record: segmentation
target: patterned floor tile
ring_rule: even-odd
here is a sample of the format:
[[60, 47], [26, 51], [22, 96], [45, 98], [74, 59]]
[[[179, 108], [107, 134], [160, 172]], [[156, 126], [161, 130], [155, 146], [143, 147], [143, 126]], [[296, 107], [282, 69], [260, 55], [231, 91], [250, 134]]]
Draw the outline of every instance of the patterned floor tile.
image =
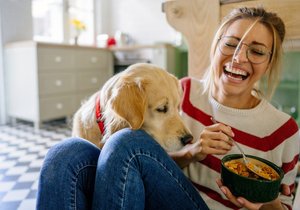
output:
[[19, 122], [14, 125], [6, 125], [0, 126], [0, 210], [35, 210], [36, 198], [40, 169], [43, 163], [44, 158], [49, 148], [56, 144], [61, 140], [70, 136], [71, 136], [71, 131], [69, 126], [63, 121], [53, 121], [55, 122], [46, 123], [41, 130], [35, 130], [32, 125], [32, 124], [24, 122]]

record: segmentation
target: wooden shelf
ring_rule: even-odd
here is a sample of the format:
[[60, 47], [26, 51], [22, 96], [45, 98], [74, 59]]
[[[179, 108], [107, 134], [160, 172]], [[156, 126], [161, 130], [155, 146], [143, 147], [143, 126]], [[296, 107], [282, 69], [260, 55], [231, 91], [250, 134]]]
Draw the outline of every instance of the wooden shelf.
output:
[[108, 48], [112, 51], [132, 51], [148, 49], [165, 48], [167, 47], [174, 48], [174, 46], [170, 44], [164, 43], [160, 43], [162, 44], [146, 45], [134, 45], [120, 46], [116, 46], [110, 47]]

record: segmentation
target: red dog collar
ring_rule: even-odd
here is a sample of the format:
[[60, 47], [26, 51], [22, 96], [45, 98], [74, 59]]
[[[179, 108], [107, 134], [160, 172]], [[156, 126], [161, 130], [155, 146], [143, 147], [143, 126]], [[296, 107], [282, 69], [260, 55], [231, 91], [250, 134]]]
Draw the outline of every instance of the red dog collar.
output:
[[103, 136], [105, 130], [104, 127], [104, 122], [102, 120], [101, 110], [100, 103], [100, 94], [98, 94], [96, 98], [96, 121], [100, 130], [100, 131]]

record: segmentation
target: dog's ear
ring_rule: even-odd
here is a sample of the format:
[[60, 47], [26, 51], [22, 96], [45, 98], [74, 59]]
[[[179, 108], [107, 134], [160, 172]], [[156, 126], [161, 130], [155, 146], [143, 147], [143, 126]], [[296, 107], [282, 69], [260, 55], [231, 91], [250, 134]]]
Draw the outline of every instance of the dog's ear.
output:
[[134, 81], [128, 81], [127, 82], [125, 78], [113, 93], [113, 96], [111, 100], [111, 106], [114, 111], [117, 114], [126, 121], [127, 121], [132, 129], [140, 129], [144, 121], [144, 117], [146, 109], [147, 104], [147, 100], [145, 91], [145, 87], [146, 83], [139, 79], [137, 79]]

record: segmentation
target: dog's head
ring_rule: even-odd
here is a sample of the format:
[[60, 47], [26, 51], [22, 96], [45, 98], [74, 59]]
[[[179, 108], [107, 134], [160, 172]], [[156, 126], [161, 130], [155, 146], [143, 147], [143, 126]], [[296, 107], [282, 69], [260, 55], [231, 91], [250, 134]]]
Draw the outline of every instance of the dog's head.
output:
[[150, 64], [136, 64], [131, 66], [111, 81], [101, 92], [101, 100], [104, 101], [104, 117], [107, 131], [109, 135], [122, 128], [127, 127], [134, 129], [142, 129], [151, 135], [168, 151], [178, 150], [185, 144], [193, 138], [181, 119], [179, 113], [181, 94], [181, 90], [178, 79], [164, 70]]

